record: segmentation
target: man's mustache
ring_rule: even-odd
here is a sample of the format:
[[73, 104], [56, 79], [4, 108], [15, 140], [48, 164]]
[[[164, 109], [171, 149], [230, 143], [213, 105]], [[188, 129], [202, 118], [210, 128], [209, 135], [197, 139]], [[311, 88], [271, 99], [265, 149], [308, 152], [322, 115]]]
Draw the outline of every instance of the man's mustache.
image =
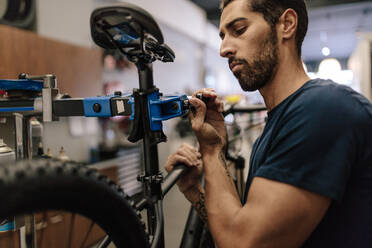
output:
[[246, 64], [246, 65], [248, 64], [246, 60], [245, 59], [241, 59], [233, 57], [230, 57], [228, 60], [229, 67], [232, 63], [237, 64]]
[[244, 59], [239, 59], [234, 57], [230, 57], [228, 60], [228, 64], [231, 71], [233, 67], [238, 64], [242, 64], [247, 66], [248, 64], [246, 60]]

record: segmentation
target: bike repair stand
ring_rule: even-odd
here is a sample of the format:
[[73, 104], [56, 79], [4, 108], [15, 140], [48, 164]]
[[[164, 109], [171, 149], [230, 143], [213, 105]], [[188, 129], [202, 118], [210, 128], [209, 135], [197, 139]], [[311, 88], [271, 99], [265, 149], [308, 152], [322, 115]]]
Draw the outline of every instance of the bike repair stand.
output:
[[[1, 80], [1, 89], [6, 89], [9, 101], [9, 108], [3, 108], [0, 114], [0, 132], [4, 140], [15, 152], [16, 160], [32, 159], [32, 146], [37, 144], [32, 144], [32, 129], [30, 112], [31, 108], [41, 109], [43, 113], [42, 121], [47, 122], [52, 121], [52, 98], [59, 92], [56, 88], [56, 78], [52, 75], [29, 77], [25, 74], [21, 74], [18, 80]], [[22, 217], [15, 217], [12, 226], [12, 230], [20, 230], [20, 248], [37, 248], [36, 237], [36, 224], [35, 215], [27, 215]], [[24, 107], [24, 104], [20, 104], [21, 106], [14, 105], [13, 102], [24, 103], [27, 105], [30, 97], [36, 96], [42, 91], [42, 98], [35, 101], [32, 106]]]
[[[137, 66], [139, 77], [139, 89], [133, 90], [134, 109], [132, 109], [134, 115], [132, 128], [128, 140], [132, 142], [143, 140], [144, 173], [137, 178], [144, 183], [144, 200], [135, 205], [138, 210], [147, 208], [148, 228], [152, 248], [164, 248], [164, 235], [162, 203], [163, 195], [169, 188], [169, 184], [162, 184], [163, 177], [159, 170], [159, 164], [157, 143], [166, 142], [166, 137], [162, 130], [162, 120], [173, 118], [177, 112], [186, 108], [187, 97], [185, 96], [178, 102], [161, 102], [159, 90], [154, 86], [153, 77], [152, 62], [159, 60], [163, 62], [173, 62], [175, 57], [174, 52], [165, 44], [161, 30], [151, 15], [138, 7], [128, 4], [124, 4], [120, 7], [112, 8], [108, 7], [95, 10], [91, 16], [91, 25], [92, 37], [96, 44], [107, 49], [111, 49], [116, 48], [132, 62]], [[163, 115], [164, 110], [171, 115]]]
[[[152, 64], [144, 61], [138, 61], [136, 64], [139, 75], [140, 88], [133, 91], [134, 103], [134, 119], [132, 129], [128, 141], [135, 142], [141, 139], [143, 140], [143, 156], [145, 168], [144, 169], [144, 174], [139, 176], [139, 180], [145, 183], [144, 192], [145, 198], [149, 201], [159, 202], [162, 198], [161, 184], [163, 180], [163, 176], [159, 171], [158, 149], [157, 144], [166, 141], [166, 137], [161, 129], [153, 131], [150, 126], [150, 121], [148, 108], [148, 104], [152, 97], [158, 98], [159, 90], [154, 85], [153, 81]], [[153, 236], [156, 229], [156, 216], [162, 207], [159, 203], [158, 209], [152, 208], [148, 208], [148, 218], [149, 234]], [[164, 239], [159, 240], [159, 247], [164, 247]], [[162, 228], [160, 237], [164, 237], [164, 231]]]

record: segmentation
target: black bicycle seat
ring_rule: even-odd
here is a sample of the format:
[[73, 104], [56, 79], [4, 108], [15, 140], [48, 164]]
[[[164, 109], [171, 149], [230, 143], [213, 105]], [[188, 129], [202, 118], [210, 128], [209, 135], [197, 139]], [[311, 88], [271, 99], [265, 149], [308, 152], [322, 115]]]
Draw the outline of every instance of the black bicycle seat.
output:
[[144, 33], [153, 37], [160, 46], [164, 41], [162, 33], [158, 25], [149, 12], [135, 5], [127, 3], [122, 3], [119, 5], [95, 9], [93, 13], [92, 13], [90, 21], [91, 27], [91, 34], [95, 43], [100, 46], [107, 49], [113, 49], [117, 48], [107, 33], [108, 32], [119, 32], [124, 33], [132, 39], [137, 39]]

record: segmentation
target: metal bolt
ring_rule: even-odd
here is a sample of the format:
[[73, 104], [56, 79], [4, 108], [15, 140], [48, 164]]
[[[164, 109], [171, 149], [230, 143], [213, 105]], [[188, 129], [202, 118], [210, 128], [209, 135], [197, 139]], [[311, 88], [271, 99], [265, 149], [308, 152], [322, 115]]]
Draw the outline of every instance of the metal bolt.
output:
[[102, 108], [100, 104], [96, 103], [93, 105], [93, 111], [97, 113], [99, 113], [100, 112]]
[[177, 102], [172, 103], [172, 107], [171, 105], [172, 110], [177, 111], [179, 110], [179, 106]]

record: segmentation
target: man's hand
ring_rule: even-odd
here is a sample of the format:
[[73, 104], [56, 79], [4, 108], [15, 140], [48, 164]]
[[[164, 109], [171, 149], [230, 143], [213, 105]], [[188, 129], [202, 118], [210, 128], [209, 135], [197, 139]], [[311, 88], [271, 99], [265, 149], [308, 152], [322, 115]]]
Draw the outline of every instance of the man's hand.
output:
[[[207, 152], [220, 152], [225, 146], [226, 140], [226, 130], [224, 120], [224, 118], [222, 114], [223, 110], [223, 103], [218, 97], [216, 93], [213, 89], [202, 89], [193, 93], [193, 98], [190, 99], [190, 103], [195, 107], [195, 111], [190, 112], [189, 116], [194, 132], [198, 139], [200, 146], [200, 150], [202, 153]], [[207, 99], [207, 104], [206, 104], [195, 96], [198, 94], [202, 94], [203, 97]]]
[[182, 163], [187, 166], [191, 167], [177, 182], [180, 191], [185, 194], [192, 189], [199, 186], [203, 168], [202, 164], [201, 155], [197, 149], [187, 144], [183, 144], [176, 152], [169, 156], [165, 166], [165, 170], [169, 173], [175, 165]]
[[191, 167], [177, 182], [179, 189], [191, 203], [197, 211], [201, 219], [206, 223], [208, 222], [207, 218], [207, 214], [205, 206], [205, 199], [204, 190], [200, 182], [201, 177], [203, 169], [203, 163], [201, 159], [201, 155], [198, 150], [191, 146], [184, 143], [175, 153], [169, 156], [165, 166], [166, 171], [170, 172], [176, 164], [182, 163], [190, 167]]

